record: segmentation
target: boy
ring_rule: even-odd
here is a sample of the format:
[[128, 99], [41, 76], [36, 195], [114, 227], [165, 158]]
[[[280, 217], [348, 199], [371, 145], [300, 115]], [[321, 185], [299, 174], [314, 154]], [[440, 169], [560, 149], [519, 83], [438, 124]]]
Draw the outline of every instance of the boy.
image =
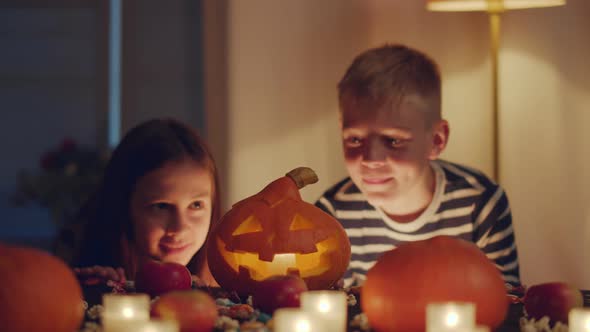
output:
[[448, 235], [474, 242], [496, 265], [507, 283], [519, 284], [519, 268], [509, 204], [503, 189], [480, 172], [460, 165], [437, 159], [446, 146], [449, 135], [449, 123], [441, 117], [441, 82], [437, 65], [426, 55], [416, 50], [400, 45], [386, 45], [379, 48], [371, 49], [357, 56], [338, 85], [343, 148], [346, 166], [350, 177], [343, 180], [325, 192], [315, 204], [337, 218], [346, 230], [352, 244], [352, 257], [344, 281], [345, 287], [362, 283], [368, 270], [372, 267], [381, 254], [405, 242], [421, 240], [440, 235]]

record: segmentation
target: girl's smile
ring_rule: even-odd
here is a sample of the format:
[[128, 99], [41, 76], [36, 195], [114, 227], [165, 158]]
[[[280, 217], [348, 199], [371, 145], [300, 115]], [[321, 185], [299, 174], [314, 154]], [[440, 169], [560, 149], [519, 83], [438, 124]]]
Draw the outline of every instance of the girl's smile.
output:
[[178, 244], [167, 242], [160, 242], [160, 250], [167, 255], [176, 255], [180, 254], [191, 247], [191, 243], [182, 244]]

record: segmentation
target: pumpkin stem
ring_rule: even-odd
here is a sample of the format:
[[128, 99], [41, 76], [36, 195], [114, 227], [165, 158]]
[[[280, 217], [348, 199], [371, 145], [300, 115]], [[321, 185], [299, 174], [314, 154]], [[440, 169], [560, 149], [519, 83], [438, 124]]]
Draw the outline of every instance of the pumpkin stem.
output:
[[290, 171], [285, 175], [293, 180], [299, 189], [305, 187], [306, 185], [315, 183], [319, 180], [316, 174], [311, 168], [305, 167], [299, 167]]

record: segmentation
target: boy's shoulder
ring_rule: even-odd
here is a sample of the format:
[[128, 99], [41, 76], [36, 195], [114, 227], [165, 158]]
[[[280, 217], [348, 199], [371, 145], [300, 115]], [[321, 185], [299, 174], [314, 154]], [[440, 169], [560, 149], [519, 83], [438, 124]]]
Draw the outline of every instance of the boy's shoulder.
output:
[[365, 197], [359, 189], [354, 183], [350, 177], [346, 177], [335, 184], [325, 191], [321, 197], [315, 202], [316, 206], [329, 213], [335, 215], [337, 210], [353, 211], [367, 209], [368, 204]]
[[330, 187], [323, 193], [322, 197], [330, 199], [343, 196], [357, 195], [361, 193], [357, 186], [354, 183], [350, 177], [346, 177]]
[[497, 183], [480, 170], [466, 165], [441, 159], [438, 159], [432, 162], [433, 166], [439, 168], [444, 175], [446, 185], [448, 190], [454, 187], [470, 187], [484, 189], [495, 188], [499, 187]]

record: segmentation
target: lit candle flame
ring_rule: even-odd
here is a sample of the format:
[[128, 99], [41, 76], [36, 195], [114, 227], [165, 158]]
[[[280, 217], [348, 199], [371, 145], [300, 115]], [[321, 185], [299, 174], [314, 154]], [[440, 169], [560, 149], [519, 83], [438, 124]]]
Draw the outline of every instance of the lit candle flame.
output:
[[323, 313], [327, 313], [330, 312], [331, 306], [329, 300], [325, 298], [322, 298], [319, 303], [318, 306], [319, 311]]
[[446, 317], [445, 321], [446, 325], [450, 327], [456, 327], [459, 321], [459, 317], [457, 313], [455, 312], [449, 312]]
[[122, 315], [126, 318], [133, 318], [134, 316], [134, 312], [133, 308], [126, 307], [122, 309]]

